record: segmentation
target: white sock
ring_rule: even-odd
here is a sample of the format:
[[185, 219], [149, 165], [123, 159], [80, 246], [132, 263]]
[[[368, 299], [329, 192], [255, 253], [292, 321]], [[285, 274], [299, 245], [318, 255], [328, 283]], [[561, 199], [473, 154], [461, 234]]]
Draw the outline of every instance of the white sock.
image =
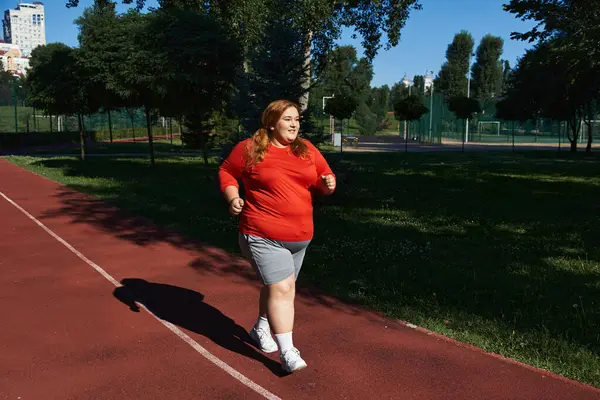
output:
[[288, 333], [279, 334], [275, 334], [276, 339], [282, 354], [286, 351], [294, 347], [293, 346], [292, 332], [286, 332]]
[[266, 332], [270, 332], [270, 328], [269, 323], [267, 318], [260, 315], [255, 325], [255, 328], [264, 330]]

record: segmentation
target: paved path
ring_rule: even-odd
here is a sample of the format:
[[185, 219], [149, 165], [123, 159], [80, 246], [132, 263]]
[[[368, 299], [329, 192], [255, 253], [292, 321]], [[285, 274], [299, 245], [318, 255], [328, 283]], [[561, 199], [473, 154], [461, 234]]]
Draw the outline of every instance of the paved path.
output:
[[528, 399], [600, 399], [600, 390], [503, 359], [343, 303], [318, 292], [302, 290], [298, 295], [295, 340], [310, 368], [291, 375], [282, 375], [276, 355], [265, 356], [248, 343], [246, 331], [255, 320], [258, 285], [248, 263], [219, 249], [198, 243], [115, 209], [94, 198], [73, 191], [0, 159], [0, 275], [2, 328], [0, 332], [0, 398], [19, 399], [268, 399]]

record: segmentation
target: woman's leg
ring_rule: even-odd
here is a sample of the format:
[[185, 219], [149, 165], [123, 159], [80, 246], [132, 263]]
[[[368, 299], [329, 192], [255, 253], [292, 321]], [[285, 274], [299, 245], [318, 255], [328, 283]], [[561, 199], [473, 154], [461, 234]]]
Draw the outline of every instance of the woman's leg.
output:
[[266, 318], [267, 318], [268, 308], [268, 303], [269, 287], [265, 284], [261, 289], [260, 293], [259, 302], [259, 316]]
[[270, 325], [275, 334], [280, 334], [293, 332], [295, 311], [294, 309], [295, 289], [295, 275], [293, 274], [283, 281], [273, 284], [265, 286], [261, 292], [261, 301], [263, 296], [263, 290], [267, 295], [266, 303], [267, 307], [267, 312]]

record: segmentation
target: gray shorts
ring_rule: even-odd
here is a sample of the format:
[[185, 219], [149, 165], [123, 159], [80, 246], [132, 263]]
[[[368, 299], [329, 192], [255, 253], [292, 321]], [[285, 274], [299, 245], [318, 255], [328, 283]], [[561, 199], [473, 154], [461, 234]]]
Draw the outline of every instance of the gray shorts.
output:
[[280, 282], [284, 280], [293, 274], [297, 278], [301, 268], [305, 253], [310, 241], [290, 242], [283, 242], [240, 233], [239, 236], [239, 243], [242, 253], [252, 264], [257, 271], [264, 284], [272, 284]]

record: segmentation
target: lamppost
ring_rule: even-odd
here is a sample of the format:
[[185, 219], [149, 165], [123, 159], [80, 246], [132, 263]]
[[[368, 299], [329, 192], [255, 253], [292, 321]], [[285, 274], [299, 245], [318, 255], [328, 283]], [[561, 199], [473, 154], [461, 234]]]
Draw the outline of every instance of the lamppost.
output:
[[[332, 116], [330, 113], [329, 118], [330, 131], [331, 141], [333, 145], [334, 143], [334, 121]], [[324, 110], [325, 106], [325, 99], [330, 99], [335, 97], [334, 93], [330, 96], [323, 96], [322, 101], [322, 110], [324, 114], [325, 112]]]
[[17, 78], [20, 77], [16, 74], [13, 74], [13, 95], [14, 111], [15, 129], [15, 133], [18, 133], [18, 128], [17, 107]]
[[[471, 60], [473, 55], [475, 54], [471, 54], [469, 57], [468, 81], [467, 92], [467, 98], [470, 98], [470, 94], [471, 76]], [[468, 143], [469, 139], [469, 120], [468, 117], [466, 121], [465, 134], [465, 142]]]
[[429, 135], [430, 143], [432, 143], [432, 127], [433, 107], [434, 86], [433, 75], [433, 71], [431, 71], [430, 93], [430, 97], [429, 124]]

